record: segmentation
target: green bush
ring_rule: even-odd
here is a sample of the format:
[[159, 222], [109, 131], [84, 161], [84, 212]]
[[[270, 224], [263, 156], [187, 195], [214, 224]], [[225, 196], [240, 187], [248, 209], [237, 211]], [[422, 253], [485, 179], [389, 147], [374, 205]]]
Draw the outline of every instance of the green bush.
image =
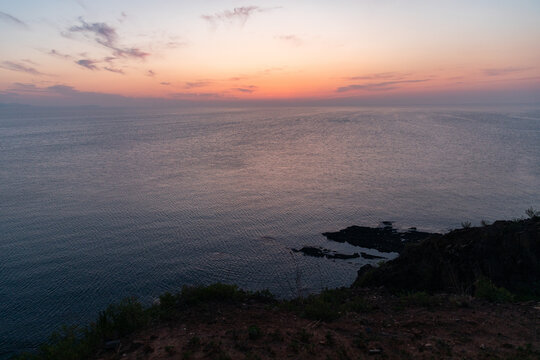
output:
[[246, 295], [247, 296], [251, 299], [255, 300], [259, 302], [268, 303], [274, 303], [277, 301], [275, 297], [269, 290], [265, 289], [265, 290], [253, 292], [247, 292]]
[[[270, 291], [246, 292], [236, 286], [217, 283], [207, 286], [183, 287], [181, 292], [177, 294], [165, 293], [160, 296], [159, 304], [146, 308], [134, 298], [128, 298], [109, 306], [99, 314], [97, 321], [84, 328], [66, 327], [52, 335], [47, 343], [43, 344], [36, 353], [32, 354], [27, 353], [15, 356], [13, 360], [82, 360], [91, 358], [103, 346], [106, 341], [118, 339], [148, 326], [155, 321], [173, 319], [181, 315], [181, 311], [188, 306], [195, 306], [210, 302], [234, 302], [252, 299], [262, 302], [276, 302]], [[279, 304], [284, 307], [297, 312], [304, 317], [318, 320], [329, 321], [339, 318], [343, 312], [350, 311], [360, 312], [369, 309], [369, 305], [361, 297], [353, 295], [349, 289], [326, 290], [318, 295], [312, 295], [304, 299], [297, 299]], [[189, 358], [192, 351], [202, 345], [199, 338], [193, 337], [184, 350], [183, 356]], [[262, 335], [262, 331], [257, 326], [251, 326], [248, 330], [249, 339], [259, 339]], [[220, 358], [226, 359], [231, 357], [216, 348], [213, 354]], [[275, 341], [284, 341], [283, 336], [277, 332], [274, 336]], [[173, 347], [169, 347], [165, 350], [170, 354], [177, 351]]]
[[362, 313], [372, 310], [372, 306], [365, 299], [361, 297], [354, 297], [344, 305], [344, 309], [347, 311], [351, 312]]
[[162, 320], [172, 320], [178, 317], [180, 302], [180, 298], [178, 294], [173, 294], [166, 292], [159, 297], [159, 305], [153, 306], [150, 310], [152, 318], [158, 318]]
[[148, 311], [144, 309], [143, 305], [134, 298], [127, 298], [116, 304], [109, 305], [107, 309], [99, 314], [99, 316], [93, 330], [103, 338], [106, 339], [115, 339], [129, 334], [140, 329], [149, 323], [150, 319]]
[[303, 311], [301, 315], [309, 319], [327, 321], [331, 321], [340, 317], [340, 311], [342, 306], [345, 302], [347, 297], [347, 289], [335, 289], [333, 290], [326, 290], [317, 295], [312, 295], [305, 299]]
[[37, 359], [56, 360], [77, 360], [88, 357], [91, 355], [94, 350], [96, 345], [94, 336], [85, 336], [85, 331], [75, 327], [63, 327], [61, 331], [53, 333], [50, 338], [48, 343], [41, 345], [39, 349]]
[[306, 318], [315, 320], [330, 321], [335, 320], [340, 317], [340, 313], [337, 308], [330, 303], [326, 302], [321, 299], [314, 299], [305, 305], [304, 309], [301, 315]]
[[116, 339], [130, 334], [147, 326], [154, 320], [169, 320], [178, 316], [182, 306], [192, 306], [211, 301], [237, 301], [242, 300], [249, 296], [253, 296], [257, 299], [273, 299], [269, 292], [246, 293], [236, 286], [217, 283], [209, 286], [184, 287], [179, 294], [166, 293], [160, 296], [160, 304], [146, 308], [134, 298], [127, 298], [116, 304], [112, 304], [99, 314], [97, 321], [82, 329], [75, 327], [64, 327], [62, 331], [53, 333], [48, 342], [42, 345], [35, 354], [25, 353], [14, 357], [13, 360], [80, 360], [88, 358], [96, 352], [106, 341]]
[[482, 277], [476, 281], [475, 286], [475, 297], [487, 300], [491, 302], [510, 302], [514, 300], [514, 295], [506, 289], [502, 287], [498, 287], [492, 283], [489, 279]]
[[109, 305], [106, 310], [100, 313], [97, 321], [88, 327], [83, 329], [76, 327], [63, 327], [61, 331], [53, 333], [47, 342], [41, 345], [36, 354], [22, 354], [13, 358], [16, 360], [77, 360], [86, 359], [92, 356], [101, 345], [106, 341], [127, 335], [147, 325], [150, 319], [149, 312], [137, 301], [133, 298], [129, 298], [121, 301], [120, 303]]
[[180, 301], [188, 305], [196, 305], [204, 302], [213, 301], [230, 301], [241, 300], [247, 296], [245, 292], [241, 290], [235, 285], [230, 285], [219, 283], [218, 283], [207, 286], [194, 286], [192, 287], [184, 286], [180, 294]]
[[314, 320], [329, 321], [337, 320], [342, 314], [348, 312], [365, 312], [371, 310], [372, 306], [361, 297], [354, 294], [349, 288], [341, 288], [339, 289], [325, 290], [319, 294], [311, 295], [306, 298], [299, 298], [286, 302], [281, 302], [280, 307], [288, 311], [293, 311], [306, 318]]

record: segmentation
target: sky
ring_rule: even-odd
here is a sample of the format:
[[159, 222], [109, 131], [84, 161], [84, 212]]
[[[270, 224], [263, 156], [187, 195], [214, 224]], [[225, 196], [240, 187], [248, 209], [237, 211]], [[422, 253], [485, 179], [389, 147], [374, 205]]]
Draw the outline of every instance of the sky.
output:
[[39, 105], [102, 105], [106, 106], [144, 104], [205, 103], [289, 103], [352, 104], [480, 102], [540, 103], [540, 0], [297, 0], [293, 1], [169, 0], [138, 1], [134, 0], [0, 0], [0, 103], [15, 103]]

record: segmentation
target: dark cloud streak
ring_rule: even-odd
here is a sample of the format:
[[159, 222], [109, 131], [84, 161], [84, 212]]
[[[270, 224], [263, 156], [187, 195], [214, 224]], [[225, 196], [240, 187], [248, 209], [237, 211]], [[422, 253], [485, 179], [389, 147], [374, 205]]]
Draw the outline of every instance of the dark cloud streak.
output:
[[75, 63], [81, 66], [91, 70], [98, 70], [97, 66], [95, 64], [98, 62], [93, 60], [87, 59], [80, 59], [82, 60], [75, 61]]
[[190, 89], [194, 88], [203, 87], [208, 85], [211, 83], [208, 81], [198, 81], [194, 82], [186, 82], [184, 86], [184, 89]]
[[19, 19], [9, 14], [0, 11], [0, 20], [16, 25], [23, 28], [28, 28], [28, 25]]
[[111, 72], [123, 75], [125, 75], [124, 71], [120, 69], [117, 69], [109, 67], [104, 67], [103, 69], [108, 71]]
[[120, 57], [124, 57], [144, 59], [151, 54], [143, 51], [138, 48], [123, 48], [118, 45], [118, 35], [115, 28], [112, 27], [105, 23], [100, 22], [92, 23], [87, 23], [81, 16], [79, 19], [81, 25], [77, 26], [72, 26], [67, 30], [71, 33], [76, 33], [78, 32], [88, 34], [86, 33], [94, 34], [95, 38], [94, 39], [97, 43], [112, 50], [114, 55]]
[[532, 69], [530, 68], [526, 68], [510, 67], [506, 67], [504, 68], [498, 68], [484, 69], [483, 72], [486, 76], [502, 76], [514, 73], [522, 72], [528, 70]]
[[66, 59], [72, 59], [73, 57], [69, 55], [65, 54], [63, 54], [54, 49], [53, 49], [49, 51], [48, 54], [54, 56]]
[[255, 90], [244, 88], [233, 88], [232, 90], [239, 92], [248, 93], [250, 94], [254, 92]]
[[263, 8], [256, 6], [245, 6], [241, 7], [237, 7], [232, 10], [227, 10], [211, 15], [202, 15], [201, 18], [205, 20], [214, 26], [219, 22], [232, 23], [237, 22], [244, 26], [247, 21], [254, 13], [258, 13], [270, 11], [276, 8]]
[[0, 66], [0, 68], [3, 68], [8, 70], [26, 73], [34, 75], [46, 75], [35, 69], [35, 68], [24, 65], [23, 64], [9, 61], [3, 61]]
[[258, 87], [253, 85], [250, 85], [246, 86], [234, 88], [230, 89], [233, 91], [245, 93], [249, 93], [250, 94], [254, 92], [258, 89]]
[[410, 75], [410, 73], [387, 72], [386, 72], [384, 73], [378, 73], [360, 76], [356, 76], [347, 78], [347, 80], [386, 80], [390, 79], [395, 80], [401, 80], [405, 77]]
[[135, 48], [123, 48], [125, 49], [118, 48], [114, 48], [114, 55], [122, 57], [127, 57], [143, 59], [150, 55], [149, 53], [139, 50], [141, 49]]
[[79, 21], [81, 22], [81, 26], [73, 26], [68, 29], [71, 32], [82, 32], [84, 33], [89, 32], [94, 34], [98, 37], [95, 40], [99, 43], [107, 47], [113, 47], [117, 40], [117, 34], [115, 29], [105, 23], [89, 23], [85, 22], [83, 18], [79, 16]]

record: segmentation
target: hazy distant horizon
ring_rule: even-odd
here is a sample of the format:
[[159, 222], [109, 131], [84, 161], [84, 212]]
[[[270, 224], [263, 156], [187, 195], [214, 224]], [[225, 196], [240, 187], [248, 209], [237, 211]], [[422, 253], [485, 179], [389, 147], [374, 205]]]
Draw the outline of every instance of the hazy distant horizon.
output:
[[[312, 99], [308, 98], [252, 100], [243, 100], [239, 99], [212, 101], [191, 101], [162, 98], [145, 98], [127, 97], [111, 94], [93, 94], [89, 97], [82, 95], [75, 98], [43, 98], [25, 99], [21, 103], [17, 97], [0, 97], [0, 106], [39, 107], [93, 107], [112, 108], [133, 107], [137, 108], [160, 107], [164, 108], [193, 107], [199, 108], [206, 107], [210, 108], [229, 107], [310, 107], [314, 106], [329, 107], [427, 107], [447, 106], [454, 107], [487, 106], [540, 106], [540, 93], [523, 94], [519, 93], [502, 93], [495, 94], [491, 93], [481, 96], [471, 97], [464, 94], [452, 94], [445, 96], [438, 94], [429, 96], [407, 97], [386, 97], [366, 99], [350, 98], [340, 98], [334, 99], [330, 98]], [[100, 101], [95, 101], [93, 97], [98, 97]]]

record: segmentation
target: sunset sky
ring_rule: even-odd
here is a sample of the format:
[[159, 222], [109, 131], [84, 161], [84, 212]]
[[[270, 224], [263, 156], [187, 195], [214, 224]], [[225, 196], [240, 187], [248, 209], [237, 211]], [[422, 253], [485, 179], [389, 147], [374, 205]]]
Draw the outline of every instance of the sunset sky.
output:
[[183, 1], [73, 0], [0, 0], [0, 103], [17, 103], [43, 105], [120, 105], [158, 101], [173, 103], [191, 102], [308, 101], [334, 103], [412, 101], [416, 102], [479, 101], [540, 102], [540, 0], [497, 1], [493, 0], [356, 0], [240, 1], [218, 0]]

